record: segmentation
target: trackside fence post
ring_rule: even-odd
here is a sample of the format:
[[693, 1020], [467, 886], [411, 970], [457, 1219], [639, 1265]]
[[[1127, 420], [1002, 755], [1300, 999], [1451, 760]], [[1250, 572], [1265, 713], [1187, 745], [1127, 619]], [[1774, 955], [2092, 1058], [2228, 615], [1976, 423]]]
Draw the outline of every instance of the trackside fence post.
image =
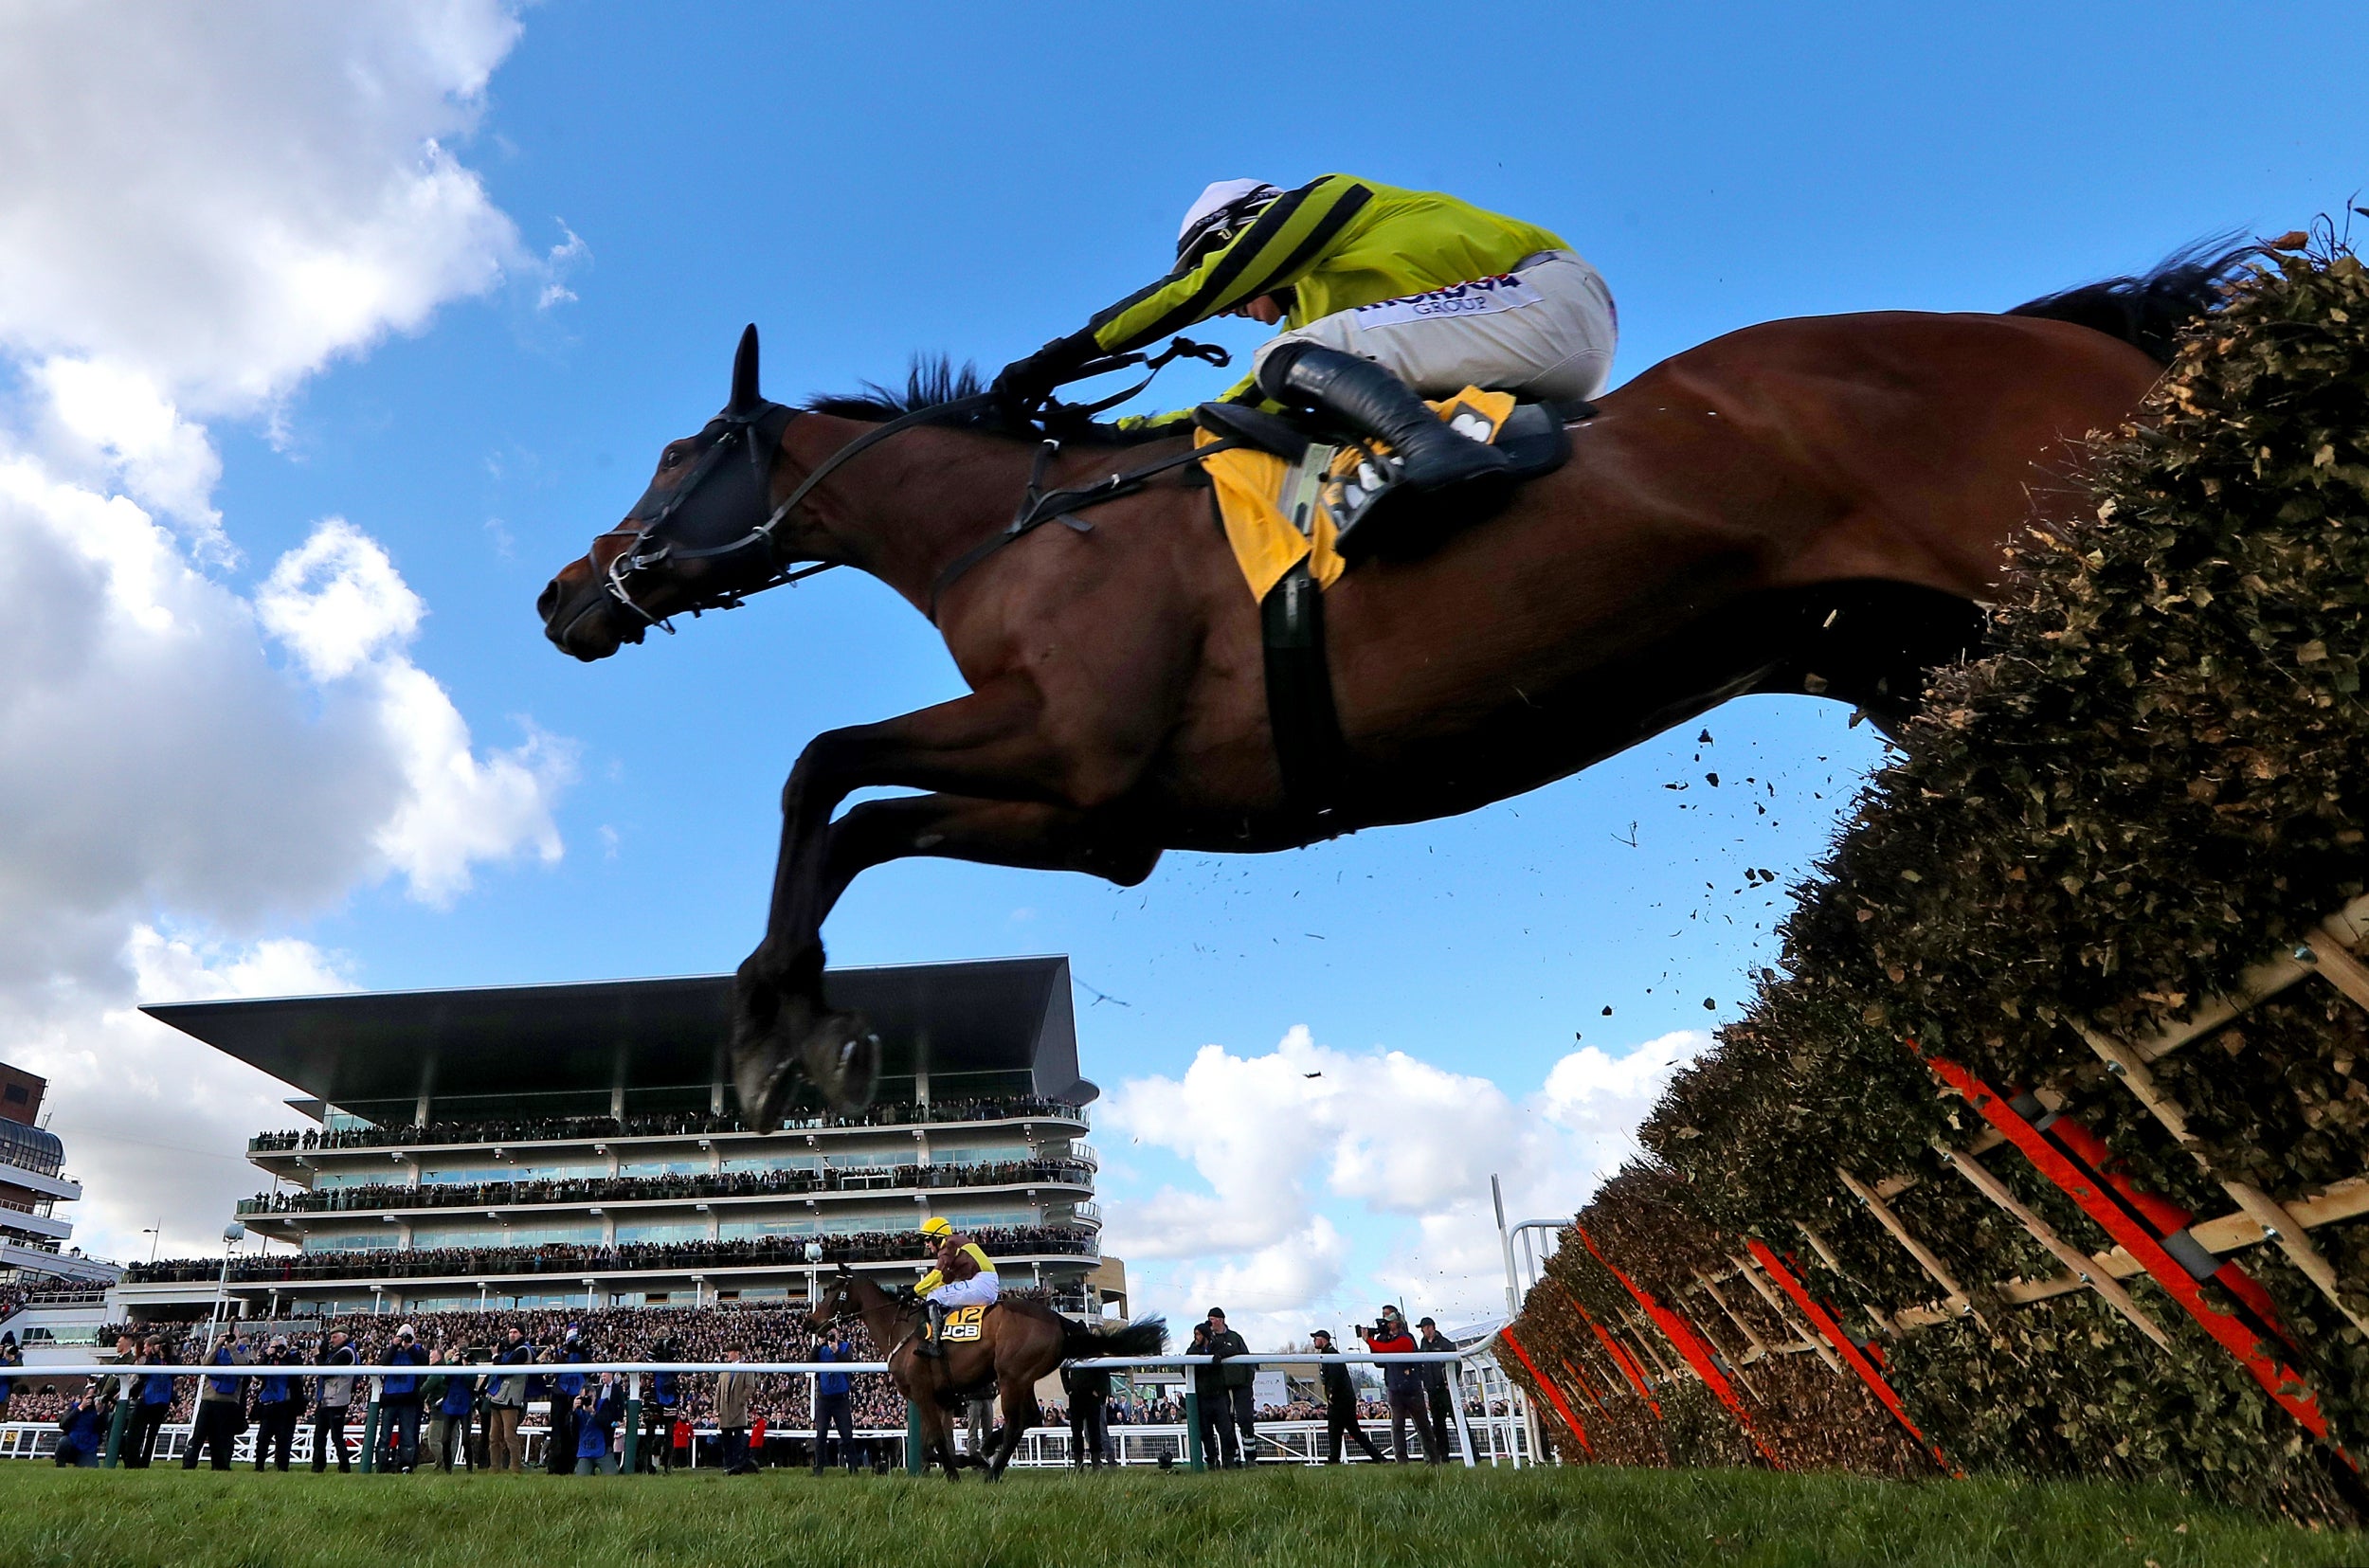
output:
[[1196, 1388], [1188, 1381], [1184, 1402], [1185, 1433], [1184, 1439], [1188, 1470], [1199, 1472], [1206, 1469], [1206, 1460], [1202, 1442], [1200, 1398]]
[[641, 1373], [628, 1373], [628, 1390], [623, 1460], [623, 1472], [630, 1474], [637, 1470], [642, 1425]]
[[926, 1473], [928, 1459], [924, 1447], [918, 1406], [908, 1399], [906, 1451], [906, 1469], [908, 1474], [918, 1476]]

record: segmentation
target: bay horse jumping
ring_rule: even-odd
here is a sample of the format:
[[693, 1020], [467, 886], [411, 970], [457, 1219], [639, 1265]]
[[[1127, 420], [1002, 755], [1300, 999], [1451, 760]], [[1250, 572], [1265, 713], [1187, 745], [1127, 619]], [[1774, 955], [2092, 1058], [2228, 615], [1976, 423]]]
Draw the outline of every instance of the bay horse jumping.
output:
[[942, 1465], [949, 1481], [957, 1480], [965, 1459], [954, 1451], [953, 1415], [963, 1399], [995, 1389], [1005, 1419], [989, 1455], [968, 1459], [984, 1467], [988, 1481], [998, 1480], [1027, 1432], [1043, 1421], [1035, 1391], [1040, 1379], [1054, 1373], [1066, 1359], [1159, 1355], [1166, 1348], [1166, 1324], [1156, 1316], [1109, 1329], [1066, 1319], [1041, 1302], [1026, 1299], [1001, 1300], [985, 1312], [978, 1341], [949, 1344], [942, 1359], [922, 1356], [916, 1335], [923, 1315], [919, 1302], [893, 1294], [842, 1264], [806, 1322], [813, 1332], [849, 1315], [861, 1318], [875, 1345], [885, 1346], [889, 1374], [917, 1412], [928, 1460]]
[[[1091, 484], [1123, 465], [1106, 426], [1076, 429], [1051, 454], [1040, 429], [919, 371], [908, 397], [820, 398], [796, 410], [761, 397], [754, 327], [744, 335], [727, 409], [699, 433], [667, 444], [643, 500], [550, 583], [537, 603], [550, 640], [576, 659], [601, 659], [679, 610], [731, 605], [803, 563], [850, 566], [878, 577], [936, 623], [969, 694], [911, 713], [815, 736], [788, 774], [767, 931], [737, 975], [732, 1062], [743, 1110], [755, 1126], [775, 1122], [801, 1069], [834, 1104], [863, 1104], [877, 1072], [877, 1041], [824, 998], [822, 923], [851, 879], [869, 867], [912, 855], [1092, 874], [1127, 887], [1146, 879], [1166, 848], [1264, 854], [1369, 827], [1456, 815], [1542, 786], [1745, 693], [1809, 693], [1854, 704], [1889, 727], [1913, 711], [1930, 670], [1976, 649], [2011, 539], [2082, 513], [2085, 439], [2134, 417], [2183, 325], [2209, 313], [2250, 246], [2184, 252], [2149, 274], [2080, 287], [1996, 315], [1890, 312], [1782, 320], [1736, 331], [1646, 369], [1570, 428], [1570, 461], [1527, 486], [1507, 510], [1415, 557], [1362, 563], [1323, 596], [1325, 656], [1340, 743], [1330, 810], [1313, 815], [1288, 798], [1265, 685], [1260, 613], [1211, 514], [1210, 496], [1181, 472], [996, 550], [1024, 494]], [[934, 404], [952, 425], [899, 428], [842, 468], [838, 460]], [[927, 792], [837, 809], [851, 792], [878, 785]], [[1127, 451], [1128, 463], [1184, 452], [1172, 438]]]

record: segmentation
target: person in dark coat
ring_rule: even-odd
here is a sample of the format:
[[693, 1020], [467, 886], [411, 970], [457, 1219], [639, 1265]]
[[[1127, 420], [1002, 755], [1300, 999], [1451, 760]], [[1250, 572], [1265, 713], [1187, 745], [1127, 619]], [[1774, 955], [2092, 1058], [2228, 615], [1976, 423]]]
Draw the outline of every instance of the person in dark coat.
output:
[[[1248, 1363], [1222, 1366], [1221, 1379], [1230, 1467], [1257, 1463], [1255, 1388], [1256, 1368]], [[1222, 1308], [1211, 1307], [1207, 1313], [1211, 1354], [1221, 1359], [1250, 1354], [1246, 1342], [1228, 1326]]]
[[0, 1333], [0, 1421], [6, 1421], [8, 1408], [15, 1390], [15, 1380], [9, 1375], [11, 1371], [21, 1369], [23, 1365], [22, 1354], [13, 1332]]
[[[1190, 1368], [1198, 1408], [1198, 1425], [1204, 1464], [1213, 1469], [1239, 1464], [1239, 1435], [1230, 1417], [1223, 1382], [1225, 1369], [1220, 1364], [1197, 1364]], [[1212, 1326], [1205, 1321], [1195, 1325], [1185, 1353], [1189, 1355], [1212, 1355]]]
[[[640, 1459], [643, 1473], [671, 1472], [675, 1457], [671, 1437], [674, 1422], [682, 1406], [679, 1373], [662, 1369], [650, 1376], [648, 1397], [643, 1402], [643, 1438]], [[671, 1338], [660, 1340], [652, 1348], [649, 1359], [656, 1363], [678, 1360], [680, 1350]]]
[[[1428, 1412], [1428, 1425], [1425, 1432], [1426, 1460], [1435, 1463], [1444, 1463], [1452, 1451], [1451, 1431], [1454, 1420], [1454, 1392], [1447, 1362], [1426, 1362], [1420, 1367]], [[1440, 1334], [1435, 1319], [1427, 1315], [1419, 1322], [1419, 1349], [1427, 1352], [1448, 1352], [1457, 1349], [1454, 1343]]]
[[[147, 1372], [134, 1378], [129, 1425], [119, 1460], [125, 1468], [150, 1469], [160, 1431], [170, 1414], [175, 1396], [172, 1378]], [[152, 1336], [143, 1342], [136, 1364], [150, 1366], [167, 1364], [161, 1340]]]
[[[202, 1453], [210, 1453], [210, 1467], [223, 1472], [230, 1469], [233, 1443], [245, 1423], [244, 1378], [208, 1375], [200, 1379], [200, 1395], [190, 1442], [182, 1457], [182, 1468], [194, 1470]], [[233, 1335], [226, 1332], [219, 1337], [203, 1364], [226, 1368], [240, 1364]]]
[[[1357, 1394], [1347, 1367], [1340, 1362], [1322, 1363], [1320, 1376], [1327, 1407], [1327, 1464], [1343, 1463], [1342, 1441], [1344, 1435], [1356, 1444], [1371, 1462], [1380, 1463], [1384, 1460], [1360, 1425]], [[1312, 1348], [1319, 1355], [1337, 1354], [1330, 1330], [1318, 1329], [1311, 1336]]]
[[1068, 1401], [1072, 1468], [1102, 1468], [1105, 1463], [1107, 1405], [1112, 1391], [1112, 1374], [1109, 1368], [1078, 1368], [1067, 1361], [1060, 1368], [1061, 1383]]
[[[380, 1389], [384, 1429], [382, 1433], [384, 1468], [397, 1473], [410, 1473], [416, 1468], [423, 1399], [421, 1375], [408, 1373], [387, 1375]], [[427, 1353], [418, 1344], [414, 1326], [407, 1323], [398, 1328], [394, 1345], [384, 1354], [383, 1363], [391, 1366], [423, 1367], [429, 1363]]]
[[[294, 1433], [302, 1410], [300, 1379], [287, 1373], [258, 1379], [253, 1415], [258, 1432], [253, 1463], [259, 1472], [268, 1468], [276, 1451], [279, 1470], [284, 1473], [290, 1469]], [[278, 1367], [294, 1367], [298, 1361], [285, 1337], [274, 1339], [262, 1359], [263, 1364]]]
[[[336, 1376], [326, 1372], [318, 1378], [313, 1427], [313, 1471], [321, 1473], [333, 1453], [341, 1473], [351, 1473], [352, 1460], [344, 1441], [356, 1379], [353, 1375]], [[351, 1367], [359, 1361], [344, 1329], [332, 1329], [318, 1364], [325, 1368]]]
[[[586, 1377], [580, 1373], [558, 1373], [550, 1379], [551, 1431], [547, 1440], [547, 1470], [552, 1475], [569, 1475], [576, 1472], [576, 1434], [574, 1429], [577, 1397], [586, 1391]], [[577, 1325], [571, 1325], [567, 1328], [561, 1348], [553, 1360], [557, 1364], [581, 1364], [588, 1361]]]

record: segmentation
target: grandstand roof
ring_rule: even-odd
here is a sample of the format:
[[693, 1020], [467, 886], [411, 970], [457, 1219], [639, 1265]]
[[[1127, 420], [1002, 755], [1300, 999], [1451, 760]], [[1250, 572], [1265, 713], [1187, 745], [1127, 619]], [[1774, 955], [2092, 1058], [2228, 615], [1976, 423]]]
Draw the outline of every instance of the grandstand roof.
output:
[[[707, 1084], [721, 1076], [732, 977], [717, 975], [553, 984], [352, 994], [149, 1005], [142, 1011], [320, 1100], [338, 1105], [433, 1097], [527, 1094]], [[863, 1012], [882, 1036], [884, 1079], [911, 1076], [921, 1064], [934, 1076], [988, 1072], [1029, 1072], [1035, 1093], [1081, 1103], [1099, 1091], [1078, 1075], [1068, 960], [1054, 956], [829, 970], [825, 984], [831, 1005]]]

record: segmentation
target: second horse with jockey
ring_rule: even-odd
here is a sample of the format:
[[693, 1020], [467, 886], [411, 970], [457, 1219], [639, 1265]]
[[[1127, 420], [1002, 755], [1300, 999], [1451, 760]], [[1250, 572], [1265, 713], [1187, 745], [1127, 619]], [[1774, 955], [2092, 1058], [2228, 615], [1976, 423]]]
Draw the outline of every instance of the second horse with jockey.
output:
[[929, 1319], [917, 1353], [936, 1360], [945, 1356], [942, 1335], [946, 1312], [952, 1307], [993, 1305], [1000, 1295], [1000, 1282], [993, 1263], [974, 1239], [957, 1230], [944, 1217], [933, 1217], [923, 1223], [920, 1234], [935, 1244], [934, 1267], [916, 1283], [913, 1294], [925, 1304]]

